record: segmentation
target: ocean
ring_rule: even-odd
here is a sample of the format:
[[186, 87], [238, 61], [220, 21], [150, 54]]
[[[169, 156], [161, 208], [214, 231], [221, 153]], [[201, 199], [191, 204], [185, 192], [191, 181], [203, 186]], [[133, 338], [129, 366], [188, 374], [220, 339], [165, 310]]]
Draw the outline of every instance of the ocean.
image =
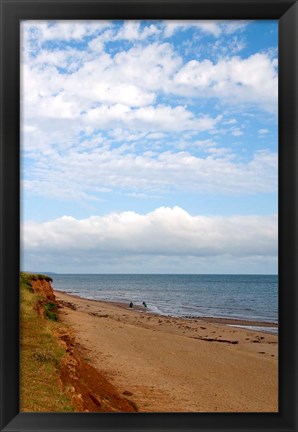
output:
[[132, 302], [136, 305], [141, 305], [144, 300], [148, 306], [148, 310], [158, 314], [182, 317], [214, 317], [278, 323], [278, 275], [166, 275], [144, 274], [53, 274], [53, 288], [65, 292], [78, 295], [84, 298], [126, 303]]

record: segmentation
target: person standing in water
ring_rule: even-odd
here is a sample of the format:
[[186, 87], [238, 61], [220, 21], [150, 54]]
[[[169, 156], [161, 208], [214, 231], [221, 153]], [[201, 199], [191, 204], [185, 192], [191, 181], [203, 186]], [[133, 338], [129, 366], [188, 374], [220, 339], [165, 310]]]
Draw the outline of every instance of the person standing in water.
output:
[[147, 304], [143, 301], [143, 303], [142, 303], [145, 308], [147, 308]]

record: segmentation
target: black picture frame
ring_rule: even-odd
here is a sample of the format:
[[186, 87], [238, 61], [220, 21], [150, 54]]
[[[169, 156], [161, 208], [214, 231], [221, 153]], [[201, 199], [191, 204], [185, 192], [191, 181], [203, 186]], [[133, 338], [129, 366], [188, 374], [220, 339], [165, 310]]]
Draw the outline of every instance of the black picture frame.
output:
[[[297, 431], [298, 381], [297, 354], [298, 343], [297, 262], [297, 209], [297, 180], [298, 166], [297, 162], [298, 112], [297, 100], [298, 60], [298, 4], [292, 0], [178, 0], [159, 1], [155, 0], [59, 0], [0, 0], [1, 10], [1, 119], [1, 152], [0, 156], [1, 194], [0, 268], [1, 286], [1, 359], [0, 380], [1, 390], [0, 423], [1, 431], [87, 431], [91, 430], [106, 431], [188, 431], [192, 430], [209, 431]], [[19, 110], [20, 72], [19, 51], [20, 21], [31, 19], [277, 19], [279, 23], [279, 413], [184, 413], [135, 413], [131, 414], [63, 413], [19, 413], [19, 298], [20, 208], [19, 197], [20, 193], [19, 150], [20, 119]]]

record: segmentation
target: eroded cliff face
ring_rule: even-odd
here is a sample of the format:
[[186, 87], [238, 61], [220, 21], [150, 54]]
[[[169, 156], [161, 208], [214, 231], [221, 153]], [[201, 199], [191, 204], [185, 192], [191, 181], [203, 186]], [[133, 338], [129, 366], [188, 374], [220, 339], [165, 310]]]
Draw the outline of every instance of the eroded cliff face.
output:
[[[60, 377], [62, 386], [65, 392], [71, 400], [77, 412], [136, 412], [137, 408], [132, 402], [119, 395], [116, 388], [96, 369], [85, 360], [79, 352], [79, 347], [76, 341], [73, 330], [62, 324], [56, 327], [55, 335], [66, 352], [59, 366]], [[45, 319], [47, 316], [47, 305], [51, 305], [52, 309], [57, 310], [57, 317], [59, 317], [59, 310], [64, 306], [57, 301], [50, 280], [39, 278], [30, 280], [31, 287], [40, 297], [36, 304], [36, 308], [39, 315]]]
[[50, 281], [43, 279], [39, 279], [35, 280], [30, 280], [31, 286], [36, 293], [46, 297], [49, 301], [51, 301], [55, 302], [56, 300], [53, 289], [51, 285], [51, 281]]
[[61, 379], [69, 397], [78, 411], [83, 412], [133, 412], [137, 409], [131, 402], [120, 396], [114, 386], [108, 382], [106, 378], [96, 369], [86, 362], [79, 353], [76, 346], [75, 337], [67, 332], [58, 336], [64, 342], [67, 353], [62, 362], [61, 373]]

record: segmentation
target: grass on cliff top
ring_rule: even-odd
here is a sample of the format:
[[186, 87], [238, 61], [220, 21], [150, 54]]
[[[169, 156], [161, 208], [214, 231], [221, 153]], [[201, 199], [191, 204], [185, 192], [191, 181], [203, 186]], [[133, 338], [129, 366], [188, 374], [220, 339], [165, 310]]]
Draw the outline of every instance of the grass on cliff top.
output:
[[[21, 276], [20, 299], [20, 412], [64, 412], [75, 411], [69, 399], [63, 392], [61, 382], [59, 376], [59, 365], [61, 360], [65, 354], [65, 350], [59, 343], [55, 334], [61, 325], [59, 323], [45, 319], [39, 316], [36, 310], [36, 304], [38, 300], [43, 300], [41, 296], [33, 292], [29, 281], [33, 279], [31, 274], [23, 273]], [[38, 279], [40, 275], [36, 275]]]
[[26, 272], [21, 272], [20, 274], [21, 280], [25, 281], [36, 280], [44, 280], [52, 282], [53, 281], [52, 278], [44, 274], [37, 274]]

